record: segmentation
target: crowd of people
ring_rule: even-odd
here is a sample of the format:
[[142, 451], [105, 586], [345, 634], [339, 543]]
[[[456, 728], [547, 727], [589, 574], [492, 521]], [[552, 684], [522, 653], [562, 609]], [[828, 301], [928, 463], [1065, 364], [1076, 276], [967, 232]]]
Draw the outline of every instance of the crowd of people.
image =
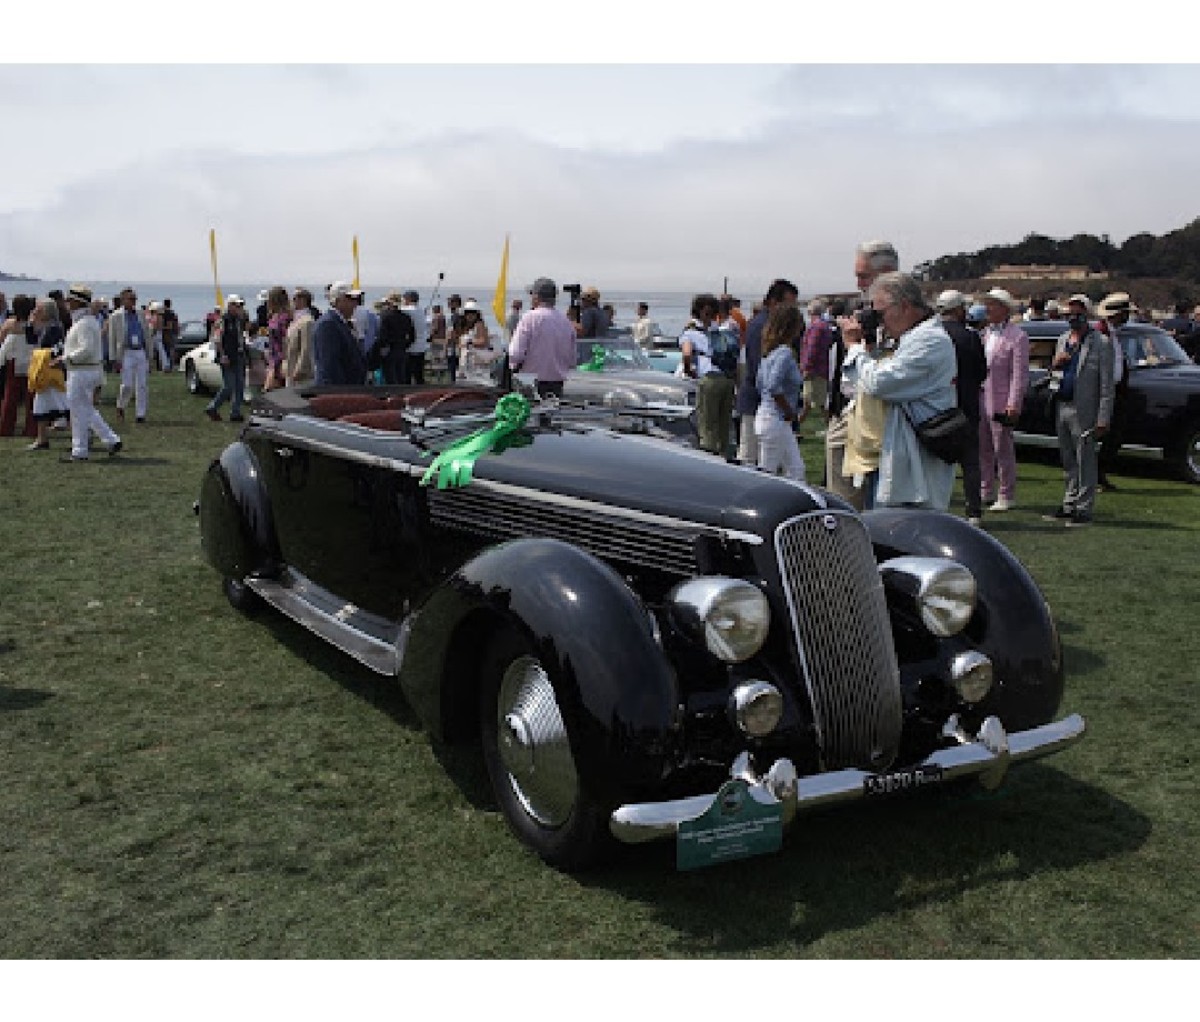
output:
[[[812, 300], [801, 314], [798, 287], [782, 277], [771, 283], [749, 321], [739, 317], [736, 298], [700, 294], [693, 300], [691, 321], [678, 339], [682, 355], [678, 374], [696, 379], [700, 448], [733, 461], [805, 481], [806, 469], [796, 438], [798, 424], [820, 416], [825, 452], [822, 483], [859, 510], [885, 505], [948, 510], [957, 466], [963, 477], [964, 515], [973, 524], [982, 525], [984, 511], [1001, 514], [1017, 507], [1017, 470], [1014, 436], [1029, 385], [1030, 342], [1021, 320], [1061, 319], [1063, 328], [1050, 369], [1065, 487], [1061, 507], [1043, 517], [1075, 528], [1091, 523], [1097, 493], [1116, 488], [1105, 471], [1120, 445], [1121, 383], [1126, 367], [1115, 329], [1134, 318], [1146, 319], [1125, 292], [1111, 294], [1096, 308], [1086, 295], [1033, 299], [1026, 310], [1007, 290], [994, 287], [976, 299], [953, 289], [928, 299], [918, 278], [900, 271], [897, 249], [886, 241], [869, 241], [855, 249], [856, 299]], [[1173, 318], [1160, 323], [1191, 351], [1200, 330], [1181, 304]], [[657, 331], [643, 302], [632, 330], [636, 342], [649, 345]], [[721, 351], [723, 336], [736, 337], [736, 351]]]
[[[51, 289], [43, 299], [19, 293], [9, 307], [6, 297], [0, 293], [0, 436], [14, 436], [19, 415], [24, 415], [22, 435], [34, 439], [28, 446], [31, 451], [48, 450], [52, 428], [72, 427], [73, 439], [69, 461], [88, 460], [87, 429], [97, 433], [113, 454], [121, 449], [122, 442], [96, 410], [96, 395], [84, 385], [96, 369], [96, 391], [103, 383], [103, 373], [115, 370], [121, 374], [115, 415], [122, 422], [132, 399], [136, 423], [145, 424], [148, 413], [148, 375], [151, 370], [170, 371], [181, 324], [168, 298], [138, 306], [136, 292], [128, 287], [111, 299], [95, 295], [84, 285], [74, 285], [67, 292]], [[82, 406], [86, 393], [92, 413]], [[84, 431], [82, 441], [76, 433], [76, 426]]]
[[[797, 286], [782, 277], [771, 282], [748, 320], [733, 295], [696, 294], [681, 336], [678, 374], [696, 380], [699, 446], [710, 454], [804, 481], [808, 472], [797, 441], [800, 423], [819, 417], [825, 452], [821, 483], [853, 505], [948, 508], [956, 467], [924, 441], [925, 425], [954, 410], [966, 517], [973, 523], [1018, 506], [1014, 433], [1029, 383], [1029, 339], [1019, 322], [1044, 318], [1064, 323], [1052, 364], [1059, 446], [1067, 482], [1061, 507], [1047, 517], [1076, 527], [1091, 522], [1097, 493], [1114, 486], [1105, 471], [1119, 446], [1120, 386], [1126, 366], [1114, 330], [1132, 319], [1149, 319], [1124, 292], [1111, 295], [1096, 309], [1086, 295], [1031, 297], [1026, 308], [1002, 287], [974, 297], [949, 289], [930, 302], [917, 279], [900, 271], [897, 249], [886, 241], [870, 241], [854, 250], [855, 298], [812, 299], [802, 311]], [[455, 294], [421, 308], [418, 291], [393, 291], [368, 308], [363, 291], [341, 280], [327, 287], [323, 314], [306, 288], [271, 287], [260, 292], [253, 317], [236, 293], [207, 317], [223, 381], [204, 413], [215, 421], [228, 401], [231, 421], [242, 421], [249, 340], [265, 338], [265, 388], [468, 379], [492, 382], [505, 355], [512, 371], [532, 373], [542, 395], [558, 395], [577, 362], [577, 340], [607, 336], [615, 312], [595, 287], [566, 286], [572, 299], [564, 313], [555, 281], [542, 276], [528, 289], [530, 308], [516, 298], [502, 326], [503, 344], [494, 344], [478, 301]], [[120, 373], [115, 416], [122, 423], [132, 399], [136, 424], [149, 418], [148, 373], [172, 369], [180, 325], [169, 298], [139, 306], [136, 292], [128, 287], [110, 300], [77, 285], [41, 298], [0, 296], [0, 435], [13, 436], [21, 410], [30, 450], [48, 450], [51, 427], [71, 425], [71, 460], [86, 460], [91, 432], [114, 454], [123, 442], [97, 409], [97, 395], [106, 370]], [[1181, 304], [1160, 322], [1194, 358], [1200, 340], [1200, 309]], [[636, 343], [648, 346], [662, 333], [642, 301], [630, 330]]]

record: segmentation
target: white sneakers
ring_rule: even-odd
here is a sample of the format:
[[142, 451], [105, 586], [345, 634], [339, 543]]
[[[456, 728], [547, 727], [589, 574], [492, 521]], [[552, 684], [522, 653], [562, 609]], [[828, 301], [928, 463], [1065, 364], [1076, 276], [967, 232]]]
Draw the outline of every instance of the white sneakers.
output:
[[1007, 499], [1003, 497], [999, 497], [994, 503], [989, 506], [988, 510], [991, 512], [1003, 512], [1011, 510], [1015, 508], [1015, 502], [1011, 502]]

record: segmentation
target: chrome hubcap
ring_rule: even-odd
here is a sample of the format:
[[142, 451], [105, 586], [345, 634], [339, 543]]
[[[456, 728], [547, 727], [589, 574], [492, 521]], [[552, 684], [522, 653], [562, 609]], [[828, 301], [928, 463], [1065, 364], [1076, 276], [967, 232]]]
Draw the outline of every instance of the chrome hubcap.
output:
[[565, 728], [549, 678], [538, 661], [531, 656], [521, 656], [510, 664], [502, 679], [496, 708], [498, 749], [512, 789], [528, 814], [542, 826], [557, 827], [567, 820], [578, 796], [578, 780]]

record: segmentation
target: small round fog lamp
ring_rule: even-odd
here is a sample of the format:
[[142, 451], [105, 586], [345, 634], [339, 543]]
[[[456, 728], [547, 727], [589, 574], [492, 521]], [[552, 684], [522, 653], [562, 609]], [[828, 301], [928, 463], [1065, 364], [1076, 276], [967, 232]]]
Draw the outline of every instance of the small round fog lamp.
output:
[[951, 663], [951, 680], [959, 695], [966, 703], [975, 704], [983, 700], [991, 689], [993, 682], [993, 668], [990, 659], [984, 655], [975, 651], [970, 651], [957, 654]]
[[783, 712], [783, 696], [775, 686], [763, 681], [752, 681], [739, 684], [730, 697], [730, 711], [736, 726], [744, 733], [752, 737], [762, 737], [773, 731], [778, 724]]

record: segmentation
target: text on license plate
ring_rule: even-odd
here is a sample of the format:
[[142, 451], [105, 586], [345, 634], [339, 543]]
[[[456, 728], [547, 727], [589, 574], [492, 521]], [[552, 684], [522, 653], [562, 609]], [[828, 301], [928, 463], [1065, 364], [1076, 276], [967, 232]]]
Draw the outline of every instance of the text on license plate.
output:
[[940, 783], [943, 779], [943, 768], [936, 765], [927, 765], [907, 769], [903, 769], [880, 774], [867, 775], [864, 779], [864, 796], [871, 797], [897, 795]]

